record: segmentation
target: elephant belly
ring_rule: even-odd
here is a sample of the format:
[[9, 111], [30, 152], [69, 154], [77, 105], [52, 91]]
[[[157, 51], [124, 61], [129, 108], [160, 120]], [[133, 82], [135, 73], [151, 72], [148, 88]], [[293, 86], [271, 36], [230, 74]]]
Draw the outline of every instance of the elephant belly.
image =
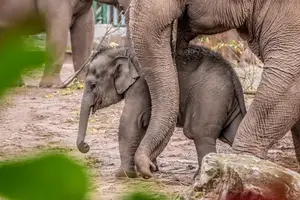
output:
[[[93, 2], [92, 0], [82, 0], [84, 1], [73, 0], [72, 2], [75, 4], [72, 6], [76, 6], [73, 9], [73, 15], [76, 16], [77, 16], [88, 11], [91, 7]], [[74, 20], [76, 18], [75, 16]]]
[[3, 29], [8, 27], [20, 20], [25, 20], [31, 16], [37, 14], [36, 0], [21, 0], [23, 1], [17, 0], [1, 0], [0, 3], [0, 28]]

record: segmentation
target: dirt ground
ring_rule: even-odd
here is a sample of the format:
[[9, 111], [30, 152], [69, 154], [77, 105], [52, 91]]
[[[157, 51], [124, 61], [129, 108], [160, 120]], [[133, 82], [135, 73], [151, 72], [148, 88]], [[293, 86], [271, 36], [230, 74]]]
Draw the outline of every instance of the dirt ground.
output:
[[[176, 129], [172, 139], [165, 150], [159, 158], [159, 162], [160, 172], [155, 174], [155, 178], [149, 180], [137, 179], [116, 179], [113, 174], [120, 164], [117, 139], [117, 135], [119, 119], [123, 106], [123, 102], [109, 107], [98, 112], [90, 118], [87, 138], [86, 140], [90, 145], [91, 149], [88, 154], [82, 154], [78, 152], [75, 145], [78, 125], [80, 103], [83, 90], [79, 89], [70, 88], [62, 90], [54, 89], [42, 89], [35, 87], [26, 87], [12, 90], [8, 94], [0, 103], [1, 107], [0, 112], [0, 159], [3, 159], [35, 153], [45, 149], [54, 149], [67, 152], [76, 158], [83, 160], [88, 166], [92, 174], [93, 185], [91, 195], [94, 200], [102, 199], [106, 200], [115, 199], [119, 199], [121, 194], [125, 191], [137, 188], [149, 191], [157, 191], [165, 193], [172, 199], [185, 192], [192, 182], [192, 178], [197, 168], [196, 152], [192, 141], [187, 139], [182, 133], [181, 129]], [[278, 142], [269, 152], [269, 159], [291, 169], [297, 169], [297, 162], [295, 158], [293, 147], [289, 132], [285, 137]], [[41, 76], [40, 72], [26, 76], [25, 82], [31, 86], [37, 86]], [[73, 73], [72, 63], [68, 60], [64, 66], [61, 76], [63, 80]], [[231, 152], [230, 147], [218, 141], [217, 152]], [[252, 101], [247, 95], [247, 100], [248, 104]]]

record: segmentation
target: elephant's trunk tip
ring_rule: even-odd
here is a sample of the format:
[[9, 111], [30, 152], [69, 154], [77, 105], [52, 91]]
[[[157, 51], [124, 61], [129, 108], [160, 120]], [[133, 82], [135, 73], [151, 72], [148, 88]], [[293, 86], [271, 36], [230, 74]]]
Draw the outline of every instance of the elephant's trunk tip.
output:
[[90, 148], [88, 144], [83, 141], [79, 142], [81, 143], [77, 143], [77, 147], [78, 149], [81, 153], [85, 153], [89, 152]]

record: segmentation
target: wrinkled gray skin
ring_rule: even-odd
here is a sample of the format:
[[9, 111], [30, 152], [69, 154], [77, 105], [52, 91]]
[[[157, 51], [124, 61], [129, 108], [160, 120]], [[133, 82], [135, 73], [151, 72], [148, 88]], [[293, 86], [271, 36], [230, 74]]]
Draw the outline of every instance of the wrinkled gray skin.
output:
[[[232, 145], [238, 126], [246, 113], [242, 87], [235, 72], [228, 62], [223, 59], [220, 55], [211, 51], [206, 48], [197, 46], [190, 46], [187, 50], [176, 56], [176, 64], [179, 75], [180, 97], [180, 110], [177, 122], [177, 127], [183, 127], [183, 131], [186, 137], [193, 140], [197, 151], [199, 166], [203, 158], [207, 153], [216, 152], [216, 139], [218, 138], [224, 142]], [[125, 98], [125, 106], [120, 120], [119, 131], [119, 148], [121, 161], [121, 165], [116, 175], [119, 177], [125, 176], [132, 177], [136, 177], [134, 158], [135, 153], [147, 129], [150, 120], [151, 112], [151, 102], [149, 90], [146, 82], [140, 70], [134, 52], [127, 48], [104, 50], [91, 64], [88, 70], [85, 86], [85, 91], [83, 96], [80, 117], [77, 145], [79, 150], [84, 153], [88, 151], [90, 147], [84, 142], [84, 138], [86, 131], [88, 118], [91, 108], [94, 112], [99, 109], [113, 104]], [[157, 165], [153, 164], [150, 169], [153, 171], [158, 170]], [[156, 164], [156, 158], [152, 159]]]
[[132, 0], [130, 6], [130, 21], [129, 26], [134, 49], [145, 74], [145, 78], [149, 86], [152, 102], [152, 116], [146, 134], [137, 150], [135, 162], [142, 174], [146, 176], [152, 176], [149, 167], [151, 163], [151, 158], [155, 157], [166, 147], [166, 140], [170, 138], [175, 127], [178, 113], [179, 99], [179, 89], [176, 69], [172, 61], [170, 42], [172, 20], [179, 19], [178, 25], [177, 52], [184, 50], [192, 39], [198, 34], [214, 34], [236, 29], [241, 37], [247, 41], [251, 50], [264, 62], [264, 68], [259, 86], [253, 102], [239, 128], [233, 146], [236, 153], [248, 153], [265, 159], [268, 149], [291, 129], [297, 157], [300, 162], [300, 91], [300, 50], [299, 46], [300, 40], [300, 3], [296, 0], [195, 0]]
[[[18, 0], [1, 0], [0, 5], [0, 29], [5, 29], [15, 24], [21, 20], [26, 20], [33, 16], [37, 16], [38, 22], [34, 30], [30, 34], [35, 34], [45, 32], [47, 36], [46, 49], [53, 57], [52, 63], [49, 63], [45, 68], [44, 74], [39, 85], [45, 87], [57, 86], [61, 84], [60, 73], [64, 59], [65, 52], [67, 45], [68, 31], [70, 31], [74, 70], [78, 70], [88, 57], [90, 55], [94, 33], [94, 18], [92, 8], [91, 8], [93, 0], [22, 0], [21, 2]], [[85, 71], [79, 75], [79, 79], [83, 80]]]

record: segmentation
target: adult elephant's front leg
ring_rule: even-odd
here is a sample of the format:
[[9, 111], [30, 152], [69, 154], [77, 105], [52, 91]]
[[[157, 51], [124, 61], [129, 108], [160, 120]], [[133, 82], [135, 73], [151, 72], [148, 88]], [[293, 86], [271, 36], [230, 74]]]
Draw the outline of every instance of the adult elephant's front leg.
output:
[[71, 21], [72, 14], [67, 4], [66, 5], [62, 5], [58, 8], [54, 6], [50, 8], [49, 5], [45, 4], [41, 11], [45, 13], [46, 27], [46, 38], [47, 36], [46, 45], [46, 50], [49, 55], [49, 59], [45, 67], [44, 74], [41, 81], [39, 85], [41, 87], [49, 87], [58, 86], [61, 84], [60, 73], [64, 61], [65, 51], [67, 46], [68, 34], [69, 29]]
[[[83, 65], [90, 55], [92, 50], [92, 46], [94, 37], [94, 20], [93, 11], [91, 7], [90, 10], [86, 13], [78, 17], [70, 29], [71, 37], [72, 53], [74, 69], [75, 71], [79, 70], [82, 65]], [[86, 78], [85, 77], [86, 69], [79, 74], [78, 79], [82, 81]]]
[[[273, 65], [266, 63], [263, 72], [261, 81], [254, 100], [239, 127], [233, 144], [233, 149], [237, 152], [244, 152], [253, 154], [264, 159], [269, 148], [271, 148], [273, 144], [285, 135], [292, 127], [299, 118], [300, 100], [300, 94], [299, 90], [300, 86], [300, 80], [299, 76], [300, 72], [300, 67], [291, 65], [293, 62], [285, 56], [282, 60], [291, 61], [289, 64], [273, 60]], [[296, 58], [296, 56], [290, 56], [290, 58]], [[280, 63], [280, 67], [275, 66], [279, 63]], [[279, 68], [283, 65], [285, 68]]]
[[[157, 157], [163, 151], [171, 137], [175, 128], [178, 114], [179, 102], [179, 87], [177, 71], [172, 59], [171, 44], [171, 34], [172, 22], [180, 16], [184, 9], [184, 0], [178, 6], [178, 1], [174, 0], [163, 1], [159, 0], [152, 1], [148, 0], [132, 0], [130, 6], [130, 16], [129, 25], [132, 43], [149, 88], [151, 97], [151, 117], [147, 131], [138, 148], [135, 155], [135, 161], [137, 168], [144, 178], [149, 178], [153, 175], [150, 170], [153, 164], [151, 160]], [[167, 8], [166, 12], [161, 11], [162, 7]]]

